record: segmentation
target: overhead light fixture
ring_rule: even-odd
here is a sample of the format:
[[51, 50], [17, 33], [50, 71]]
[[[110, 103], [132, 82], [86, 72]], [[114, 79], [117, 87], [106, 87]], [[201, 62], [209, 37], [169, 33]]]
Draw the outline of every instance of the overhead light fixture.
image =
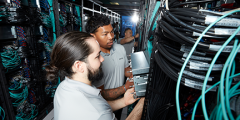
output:
[[138, 22], [139, 18], [140, 17], [136, 14], [138, 13], [134, 13], [134, 15], [132, 17], [132, 21], [136, 23]]
[[131, 2], [129, 3], [136, 4], [140, 4], [137, 2]]
[[119, 5], [119, 3], [117, 2], [110, 2], [110, 4], [115, 5]]

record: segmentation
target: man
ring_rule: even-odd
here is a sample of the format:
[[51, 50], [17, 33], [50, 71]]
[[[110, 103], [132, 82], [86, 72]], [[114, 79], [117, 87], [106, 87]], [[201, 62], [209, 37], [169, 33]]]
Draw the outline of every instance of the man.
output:
[[114, 36], [113, 28], [107, 16], [97, 14], [97, 15], [90, 17], [86, 25], [86, 31], [92, 35], [98, 42], [100, 46], [101, 51], [100, 53], [103, 57], [106, 60], [102, 62], [102, 68], [104, 73], [103, 80], [92, 83], [97, 87], [102, 89], [101, 93], [103, 97], [107, 100], [113, 100], [117, 98], [121, 95], [125, 93], [127, 89], [131, 88], [133, 86], [133, 82], [127, 81], [125, 85], [124, 84], [125, 79], [124, 75], [127, 77], [131, 77], [130, 69], [126, 54], [124, 47], [120, 45], [113, 42]]
[[[125, 37], [121, 39], [121, 37], [118, 41], [118, 43], [124, 46], [124, 47], [126, 51], [126, 55], [129, 56], [130, 56], [130, 54], [134, 52], [134, 47], [137, 47], [138, 43], [139, 42], [134, 41], [136, 40], [134, 39], [139, 37], [139, 34], [137, 34], [134, 36], [132, 36], [132, 30], [130, 28], [126, 28], [124, 33], [125, 35]], [[130, 60], [130, 57], [127, 58]]]
[[[100, 93], [100, 89], [98, 89], [92, 85], [92, 82], [96, 81], [100, 78], [102, 78], [103, 74], [100, 66], [104, 59], [100, 54], [100, 48], [98, 42], [90, 35], [86, 33], [74, 31], [75, 32], [69, 32], [60, 36], [56, 41], [51, 54], [51, 61], [50, 66], [46, 66], [47, 76], [48, 80], [55, 80], [59, 76], [66, 76], [64, 81], [61, 82], [57, 89], [55, 93], [54, 100], [54, 120], [114, 120], [115, 117], [112, 111], [117, 110], [136, 101], [131, 93], [134, 92], [134, 88], [130, 89], [125, 93], [124, 98], [112, 101], [107, 101], [103, 99]], [[140, 99], [141, 103], [135, 110], [127, 119], [131, 120], [135, 119], [136, 120], [140, 120], [139, 113], [141, 117], [141, 114], [143, 106], [143, 99]]]

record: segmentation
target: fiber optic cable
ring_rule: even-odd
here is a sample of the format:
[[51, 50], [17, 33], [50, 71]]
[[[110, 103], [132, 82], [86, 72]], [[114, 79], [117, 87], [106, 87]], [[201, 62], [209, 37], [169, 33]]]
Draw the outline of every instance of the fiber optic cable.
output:
[[0, 53], [1, 55], [3, 67], [7, 69], [7, 72], [9, 69], [13, 69], [20, 65], [21, 61], [20, 57], [18, 55], [17, 51], [12, 49], [13, 48], [8, 48], [3, 50], [5, 51]]
[[[179, 105], [179, 91], [181, 78], [186, 65], [190, 58], [190, 57], [195, 49], [197, 45], [200, 41], [203, 36], [207, 31], [208, 30], [216, 23], [225, 17], [231, 14], [236, 12], [240, 12], [240, 11], [236, 10], [238, 11], [233, 11], [227, 14], [222, 16], [219, 18], [214, 22], [209, 25], [198, 38], [196, 42], [188, 55], [181, 69], [178, 79], [176, 89], [176, 105], [177, 109], [178, 119], [181, 120], [181, 113]], [[203, 95], [202, 98], [202, 103], [206, 101], [203, 101], [204, 98], [205, 100], [204, 92], [205, 94], [205, 89], [206, 85], [205, 85], [207, 81], [208, 77], [206, 77], [204, 82], [202, 94]], [[205, 119], [209, 120], [208, 119], [206, 111], [203, 111]], [[210, 68], [211, 67], [213, 67], [213, 64], [215, 60], [216, 62], [216, 57], [211, 64]], [[237, 33], [235, 30], [235, 35], [234, 34], [231, 36], [235, 36], [236, 34]], [[210, 75], [209, 71], [211, 68], [208, 71], [208, 76]], [[206, 109], [204, 105], [202, 105], [204, 110], [204, 108]], [[230, 39], [229, 42], [232, 39], [228, 38]], [[240, 28], [240, 27], [238, 28], [239, 30]], [[224, 46], [223, 44], [224, 48], [226, 45]], [[218, 53], [220, 53], [219, 51]], [[223, 47], [222, 48], [223, 50]]]
[[50, 11], [51, 9], [50, 15], [52, 22], [53, 29], [52, 27], [53, 31], [53, 39], [52, 44], [53, 46], [56, 40], [56, 37], [55, 28], [56, 30], [55, 25], [55, 20], [53, 10], [53, 6], [52, 8], [53, 4], [53, 1], [52, 0], [48, 0], [48, 2], [50, 6]]
[[[225, 89], [225, 93], [226, 97], [225, 96], [226, 107], [228, 114], [231, 120], [234, 120], [234, 118], [230, 109], [230, 105], [229, 100], [230, 100], [229, 95], [229, 91], [228, 91], [230, 87], [231, 83], [230, 81], [230, 84], [228, 83], [229, 81], [229, 77], [231, 69], [231, 68], [233, 69], [235, 68], [232, 68], [232, 64], [234, 59], [232, 58], [235, 58], [238, 51], [240, 47], [239, 48], [236, 48], [236, 44], [234, 44], [232, 51], [234, 51], [233, 55], [231, 57], [229, 62], [226, 76], [225, 85], [226, 85]], [[239, 41], [238, 40], [236, 37], [235, 43]], [[232, 70], [232, 74], [234, 74], [234, 70]], [[222, 74], [226, 74], [224, 73], [222, 72]], [[230, 80], [231, 82], [232, 80], [231, 78]], [[227, 63], [224, 64], [227, 65]], [[240, 46], [240, 44], [238, 45]]]
[[[227, 44], [231, 41], [233, 37], [237, 34], [240, 29], [240, 27], [237, 28], [237, 29], [226, 41], [218, 51], [212, 61], [208, 71], [205, 78], [203, 85], [202, 92], [202, 107], [205, 119], [208, 120], [208, 116], [206, 111], [205, 98], [205, 93], [204, 95], [205, 91], [207, 82], [207, 78], [208, 79], [212, 69], [213, 65], [213, 63], [214, 65], [218, 57]], [[209, 25], [205, 31], [209, 29], [208, 28], [212, 27], [213, 25], [214, 24], [223, 18], [227, 16], [236, 12], [240, 12], [240, 10], [236, 10], [236, 11], [229, 12], [229, 13], [222, 16], [216, 21]], [[226, 120], [228, 119], [226, 114], [223, 112], [223, 115]], [[222, 89], [221, 84], [223, 85], [223, 80], [220, 81], [222, 81], [220, 85], [220, 89], [221, 87]], [[198, 38], [200, 38], [206, 33], [202, 33], [200, 37]], [[223, 111], [227, 111], [225, 109], [225, 108], [222, 107]], [[225, 101], [220, 101], [223, 102], [224, 102]], [[219, 93], [222, 94], [224, 93]], [[223, 104], [225, 103], [221, 103]]]
[[[2, 116], [2, 120], [6, 119], [5, 118], [5, 113], [4, 109], [0, 106], [0, 116]], [[2, 114], [3, 112], [3, 116]]]

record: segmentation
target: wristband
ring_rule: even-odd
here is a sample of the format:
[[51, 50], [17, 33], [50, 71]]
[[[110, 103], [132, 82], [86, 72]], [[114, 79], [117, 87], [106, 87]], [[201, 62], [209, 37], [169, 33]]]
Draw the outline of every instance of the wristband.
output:
[[124, 86], [124, 87], [126, 93], [125, 83]]

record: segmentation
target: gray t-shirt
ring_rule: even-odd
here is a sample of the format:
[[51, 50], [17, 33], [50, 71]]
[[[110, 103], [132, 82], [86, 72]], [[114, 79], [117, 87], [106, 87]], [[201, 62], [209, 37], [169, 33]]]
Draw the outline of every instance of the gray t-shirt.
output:
[[129, 66], [129, 64], [127, 59], [125, 50], [123, 46], [116, 43], [114, 43], [110, 51], [110, 54], [101, 52], [100, 54], [103, 56], [104, 60], [102, 63], [102, 68], [104, 75], [102, 80], [98, 81], [93, 83], [94, 86], [99, 87], [103, 85], [104, 85], [104, 89], [110, 89], [119, 87], [123, 85], [124, 84], [125, 72], [125, 68]]
[[100, 89], [98, 89], [94, 86], [91, 86], [81, 82], [72, 80], [66, 77], [65, 76], [65, 81], [61, 82], [57, 89], [55, 93], [54, 100], [54, 120], [116, 120], [110, 105], [107, 102], [101, 95], [100, 93]]
[[[132, 55], [130, 54], [134, 52], [134, 44], [135, 40], [132, 40], [131, 42], [121, 45], [124, 46], [124, 47], [126, 51], [126, 54], [129, 61], [131, 57], [128, 55]], [[124, 38], [119, 38], [118, 40], [118, 44], [120, 44], [120, 41]]]

